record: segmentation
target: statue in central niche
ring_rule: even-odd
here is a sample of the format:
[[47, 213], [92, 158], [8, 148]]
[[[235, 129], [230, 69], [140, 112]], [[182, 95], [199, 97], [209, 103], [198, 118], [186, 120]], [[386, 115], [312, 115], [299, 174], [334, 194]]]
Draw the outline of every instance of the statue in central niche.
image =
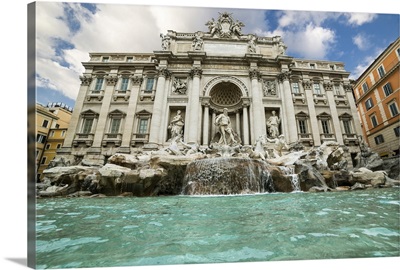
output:
[[228, 115], [228, 109], [224, 108], [222, 113], [217, 116], [215, 120], [215, 124], [218, 128], [218, 133], [216, 134], [216, 138], [219, 134], [219, 139], [217, 142], [218, 145], [227, 145], [231, 146], [235, 145], [240, 144], [239, 140], [240, 140], [235, 133], [232, 128], [231, 125], [230, 117]]

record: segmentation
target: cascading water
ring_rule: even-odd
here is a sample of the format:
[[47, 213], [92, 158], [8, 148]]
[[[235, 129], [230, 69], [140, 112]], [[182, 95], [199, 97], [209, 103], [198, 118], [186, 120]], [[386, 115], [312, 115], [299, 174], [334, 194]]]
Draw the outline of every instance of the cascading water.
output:
[[281, 171], [285, 173], [289, 178], [293, 189], [293, 192], [297, 192], [301, 191], [300, 184], [298, 176], [295, 172], [295, 168], [292, 166], [280, 166]]
[[188, 195], [220, 195], [262, 193], [273, 191], [272, 182], [267, 163], [261, 160], [257, 160], [248, 158], [224, 157], [198, 160], [188, 164], [185, 175], [182, 193]]

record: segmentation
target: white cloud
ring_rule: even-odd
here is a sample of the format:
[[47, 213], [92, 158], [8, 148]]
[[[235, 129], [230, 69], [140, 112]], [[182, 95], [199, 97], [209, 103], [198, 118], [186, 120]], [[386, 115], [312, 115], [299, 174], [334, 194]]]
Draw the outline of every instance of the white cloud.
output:
[[366, 50], [366, 49], [370, 48], [370, 43], [366, 36], [360, 33], [353, 37], [353, 42], [358, 48], [358, 49], [362, 50]]
[[283, 11], [282, 16], [278, 19], [278, 23], [280, 28], [290, 27], [299, 28], [303, 28], [310, 23], [312, 23], [317, 26], [321, 26], [323, 22], [329, 19], [334, 19], [339, 17], [340, 13], [330, 12], [326, 12], [304, 11]]
[[335, 32], [329, 29], [314, 25], [310, 23], [303, 30], [296, 32], [284, 32], [283, 38], [288, 47], [288, 52], [292, 52], [300, 55], [303, 57], [310, 59], [325, 59], [327, 54], [332, 46], [335, 42]]
[[386, 48], [376, 48], [373, 53], [375, 54], [367, 56], [365, 58], [361, 60], [359, 64], [351, 71], [351, 75], [349, 77], [350, 79], [354, 79], [354, 80], [358, 79], [361, 75], [375, 60], [382, 52]]
[[377, 18], [377, 14], [369, 13], [345, 13], [345, 15], [347, 18], [350, 25], [360, 26], [360, 25], [371, 22], [376, 18]]
[[366, 58], [361, 62], [363, 63], [358, 64], [351, 73], [352, 74], [348, 77], [351, 79], [355, 79], [354, 80], [358, 79], [363, 72], [367, 69], [374, 60], [374, 58], [370, 56]]
[[[169, 30], [183, 32], [208, 31], [205, 23], [213, 17], [218, 18], [218, 12], [225, 11], [232, 13], [234, 18], [243, 21], [247, 25], [241, 31], [248, 33], [265, 30], [259, 25], [264, 19], [264, 10], [256, 10], [226, 9], [208, 8], [153, 6], [145, 6], [118, 4], [103, 4], [97, 5], [98, 10], [94, 15], [80, 5], [75, 3], [64, 4], [60, 3], [49, 3], [37, 2], [37, 38], [36, 42], [37, 50], [37, 85], [50, 88], [60, 92], [70, 98], [75, 99], [79, 90], [79, 76], [84, 71], [81, 62], [88, 61], [89, 53], [94, 52], [150, 52], [161, 49], [160, 33], [165, 33]], [[79, 30], [75, 33], [68, 28], [67, 17], [64, 13], [66, 4], [80, 24]], [[72, 44], [74, 48], [66, 48], [57, 53], [56, 49], [60, 40]]]
[[277, 23], [278, 21], [278, 27], [272, 31], [266, 32], [269, 36], [281, 35], [288, 48], [287, 53], [290, 54], [296, 54], [302, 57], [313, 59], [324, 59], [329, 52], [336, 41], [336, 35], [333, 30], [323, 26], [326, 21], [339, 18], [342, 14], [333, 12], [297, 11], [283, 11], [278, 13]]

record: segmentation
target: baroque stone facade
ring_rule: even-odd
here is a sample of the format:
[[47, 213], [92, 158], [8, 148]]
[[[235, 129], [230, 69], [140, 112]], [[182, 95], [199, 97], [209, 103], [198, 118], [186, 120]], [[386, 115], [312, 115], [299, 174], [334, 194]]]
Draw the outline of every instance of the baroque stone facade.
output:
[[351, 90], [349, 72], [345, 71], [343, 63], [339, 62], [298, 59], [286, 55], [286, 46], [280, 36], [264, 37], [242, 33], [243, 23], [233, 19], [232, 14], [219, 13], [218, 21], [213, 19], [206, 23], [208, 32], [182, 33], [171, 31], [160, 35], [162, 50], [151, 53], [91, 53], [89, 62], [84, 62], [85, 71], [81, 78], [82, 82], [65, 142], [60, 153], [80, 158], [96, 157], [100, 160], [118, 152], [127, 153], [157, 149], [167, 146], [172, 138], [170, 124], [178, 112], [182, 118], [180, 130], [183, 142], [208, 147], [219, 131], [215, 123], [216, 117], [226, 109], [230, 120], [231, 127], [243, 145], [253, 145], [261, 135], [271, 136], [268, 120], [274, 114], [279, 133], [284, 135], [287, 145], [302, 144], [307, 148], [320, 145], [326, 141], [336, 141], [340, 144], [348, 146], [348, 156], [355, 156], [359, 151], [357, 134], [361, 134], [360, 123]]

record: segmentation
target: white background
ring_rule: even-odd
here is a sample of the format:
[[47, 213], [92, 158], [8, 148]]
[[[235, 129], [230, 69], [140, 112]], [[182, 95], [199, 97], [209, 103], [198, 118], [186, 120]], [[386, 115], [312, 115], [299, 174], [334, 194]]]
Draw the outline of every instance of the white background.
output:
[[[1, 79], [1, 117], [3, 124], [1, 131], [0, 176], [1, 186], [0, 192], [1, 202], [1, 239], [0, 269], [8, 270], [19, 269], [27, 269], [27, 157], [26, 143], [27, 113], [26, 83], [27, 59], [27, 5], [30, 1], [20, 0], [2, 1], [0, 21], [1, 19]], [[400, 14], [399, 7], [395, 7], [396, 0], [365, 0], [361, 1], [341, 0], [330, 1], [312, 0], [288, 0], [284, 1], [272, 0], [234, 0], [230, 1], [220, 0], [198, 0], [197, 2], [172, 0], [166, 1], [141, 0], [134, 1], [116, 1], [116, 3], [130, 4], [219, 7], [281, 9], [327, 11], [343, 11]], [[356, 259], [277, 262], [195, 265], [164, 266], [160, 267], [153, 266], [131, 267], [91, 268], [91, 270], [128, 269], [146, 270], [151, 269], [195, 269], [287, 269], [345, 269], [398, 269], [400, 262], [400, 257], [392, 258]], [[77, 1], [77, 2], [108, 3], [113, 3], [113, 1], [87, 1]]]

